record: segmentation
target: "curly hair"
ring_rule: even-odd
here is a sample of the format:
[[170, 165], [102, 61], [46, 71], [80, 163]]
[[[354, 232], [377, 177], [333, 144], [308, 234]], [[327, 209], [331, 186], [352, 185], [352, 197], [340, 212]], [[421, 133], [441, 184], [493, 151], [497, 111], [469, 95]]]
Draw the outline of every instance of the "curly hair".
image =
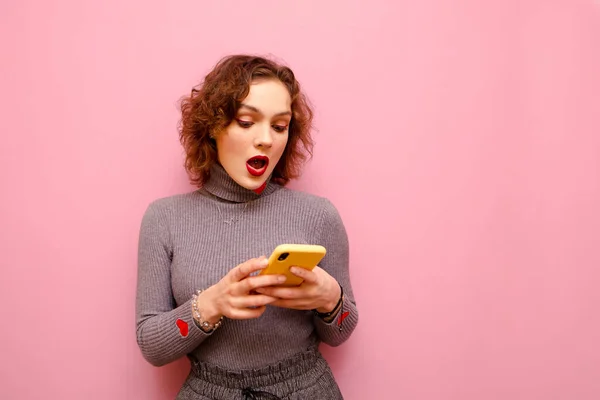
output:
[[182, 98], [180, 103], [181, 119], [178, 124], [179, 138], [185, 152], [185, 168], [192, 184], [200, 187], [209, 179], [211, 166], [218, 160], [215, 141], [211, 137], [220, 133], [233, 121], [243, 100], [247, 97], [252, 83], [257, 80], [268, 79], [279, 79], [288, 90], [291, 98], [292, 117], [289, 127], [288, 142], [281, 158], [273, 171], [272, 181], [284, 186], [292, 179], [299, 176], [302, 165], [312, 154], [314, 144], [311, 135], [313, 112], [308, 100], [301, 90], [300, 85], [290, 68], [259, 56], [243, 55], [230, 55], [220, 60], [206, 76], [204, 82], [193, 88], [190, 95]]

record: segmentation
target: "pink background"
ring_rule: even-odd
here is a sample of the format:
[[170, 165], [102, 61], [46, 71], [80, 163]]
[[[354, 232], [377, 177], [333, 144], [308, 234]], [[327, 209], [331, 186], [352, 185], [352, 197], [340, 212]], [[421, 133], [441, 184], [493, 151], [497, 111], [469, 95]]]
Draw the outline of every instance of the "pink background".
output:
[[292, 65], [317, 108], [316, 155], [295, 187], [332, 198], [344, 217], [352, 245], [352, 275], [362, 317], [354, 336], [343, 347], [325, 350], [347, 399], [541, 399], [590, 400], [600, 398], [600, 248], [600, 5], [593, 1], [495, 1], [461, 0], [366, 1], [56, 1], [1, 1], [0, 6], [0, 79], [1, 277], [0, 399], [171, 399], [188, 371], [186, 360], [158, 369], [143, 361], [135, 341], [134, 313], [137, 237], [141, 215], [152, 199], [191, 190], [181, 165], [182, 157], [175, 129], [178, 117], [175, 105], [221, 56], [234, 52], [272, 53]]

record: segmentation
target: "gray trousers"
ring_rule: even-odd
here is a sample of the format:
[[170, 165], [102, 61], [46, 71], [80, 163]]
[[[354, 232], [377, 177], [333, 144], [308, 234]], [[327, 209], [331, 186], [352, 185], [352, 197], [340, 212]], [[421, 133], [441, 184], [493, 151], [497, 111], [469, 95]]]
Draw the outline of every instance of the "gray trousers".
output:
[[340, 390], [326, 361], [316, 347], [264, 368], [254, 370], [230, 371], [201, 362], [193, 361], [191, 371], [177, 396], [175, 400], [298, 400], [302, 399], [319, 400], [344, 400]]

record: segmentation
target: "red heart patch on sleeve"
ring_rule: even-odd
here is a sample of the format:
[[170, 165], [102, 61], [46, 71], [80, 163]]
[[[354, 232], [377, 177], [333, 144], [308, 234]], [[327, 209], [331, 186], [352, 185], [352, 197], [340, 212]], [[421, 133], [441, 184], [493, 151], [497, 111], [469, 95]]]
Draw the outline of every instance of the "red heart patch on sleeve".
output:
[[189, 332], [189, 328], [188, 323], [180, 319], [177, 319], [176, 324], [179, 329], [180, 333], [182, 337], [187, 337]]
[[339, 318], [338, 323], [338, 325], [341, 325], [343, 321], [349, 314], [349, 312], [347, 311], [343, 313], [342, 313]]

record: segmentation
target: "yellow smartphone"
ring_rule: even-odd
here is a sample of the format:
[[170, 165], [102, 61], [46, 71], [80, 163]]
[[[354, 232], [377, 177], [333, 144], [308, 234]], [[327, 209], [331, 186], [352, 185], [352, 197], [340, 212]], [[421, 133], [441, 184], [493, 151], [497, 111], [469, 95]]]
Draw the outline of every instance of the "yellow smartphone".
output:
[[260, 272], [260, 275], [273, 274], [279, 274], [287, 276], [287, 280], [279, 286], [296, 286], [302, 283], [303, 279], [291, 273], [288, 269], [292, 266], [296, 266], [311, 270], [322, 260], [326, 253], [325, 247], [319, 245], [297, 244], [281, 244], [275, 248], [269, 258], [267, 267]]

